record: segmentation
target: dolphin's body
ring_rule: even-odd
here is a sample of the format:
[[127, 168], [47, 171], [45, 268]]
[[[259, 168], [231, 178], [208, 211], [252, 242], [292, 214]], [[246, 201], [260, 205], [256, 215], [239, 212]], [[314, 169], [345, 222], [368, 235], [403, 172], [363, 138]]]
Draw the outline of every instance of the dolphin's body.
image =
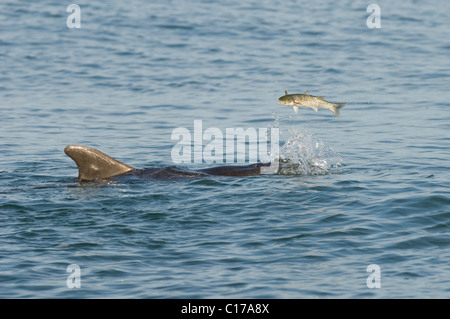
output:
[[270, 166], [270, 164], [259, 163], [243, 166], [226, 166], [204, 169], [196, 171], [190, 171], [184, 170], [175, 166], [159, 168], [150, 168], [138, 169], [134, 168], [114, 159], [98, 150], [90, 147], [79, 145], [69, 145], [63, 150], [71, 159], [75, 161], [79, 171], [78, 179], [82, 181], [100, 180], [123, 175], [134, 175], [142, 177], [164, 178], [183, 177], [189, 177], [215, 175], [226, 176], [249, 176], [261, 174], [261, 167]]

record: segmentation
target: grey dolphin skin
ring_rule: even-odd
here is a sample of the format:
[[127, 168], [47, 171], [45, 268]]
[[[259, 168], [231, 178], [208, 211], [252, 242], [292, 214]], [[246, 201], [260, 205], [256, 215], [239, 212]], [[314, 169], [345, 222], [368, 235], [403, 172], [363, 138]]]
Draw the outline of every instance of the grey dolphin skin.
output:
[[270, 163], [259, 163], [243, 166], [225, 166], [209, 168], [195, 171], [190, 171], [174, 166], [159, 168], [152, 168], [136, 169], [112, 158], [99, 150], [87, 146], [77, 145], [69, 145], [63, 150], [77, 165], [79, 172], [78, 179], [81, 181], [87, 181], [107, 179], [118, 176], [133, 175], [141, 177], [166, 178], [183, 177], [190, 177], [214, 175], [223, 176], [249, 176], [261, 174], [261, 167], [270, 166]]
[[79, 172], [78, 178], [81, 180], [86, 180], [103, 179], [135, 171], [135, 168], [134, 168], [116, 160], [94, 148], [80, 145], [69, 145], [63, 150], [77, 165]]

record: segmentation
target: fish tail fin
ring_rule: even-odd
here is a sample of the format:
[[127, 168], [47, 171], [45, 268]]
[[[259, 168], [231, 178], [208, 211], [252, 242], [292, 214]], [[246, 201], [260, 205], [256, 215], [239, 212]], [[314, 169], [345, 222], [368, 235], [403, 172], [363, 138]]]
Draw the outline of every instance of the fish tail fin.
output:
[[339, 111], [342, 107], [346, 105], [348, 103], [332, 103], [332, 106], [328, 109], [330, 109], [330, 111], [334, 113], [336, 117], [339, 117], [340, 115], [340, 111]]

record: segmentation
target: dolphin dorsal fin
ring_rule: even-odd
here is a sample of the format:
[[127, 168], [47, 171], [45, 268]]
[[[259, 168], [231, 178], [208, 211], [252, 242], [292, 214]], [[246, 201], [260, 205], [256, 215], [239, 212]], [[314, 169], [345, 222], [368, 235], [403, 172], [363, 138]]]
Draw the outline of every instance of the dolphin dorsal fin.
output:
[[80, 145], [69, 145], [63, 151], [73, 160], [74, 160], [79, 170], [79, 174], [78, 178], [81, 180], [88, 180], [103, 179], [127, 173], [136, 169], [116, 160], [94, 148]]

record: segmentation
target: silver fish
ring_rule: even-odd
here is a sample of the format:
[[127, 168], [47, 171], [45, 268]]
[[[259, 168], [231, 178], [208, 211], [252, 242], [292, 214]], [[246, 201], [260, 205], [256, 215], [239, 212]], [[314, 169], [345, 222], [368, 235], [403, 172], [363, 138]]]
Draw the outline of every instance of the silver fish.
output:
[[319, 108], [324, 108], [328, 109], [332, 112], [338, 117], [340, 114], [338, 110], [348, 103], [331, 103], [324, 100], [325, 96], [316, 96], [310, 95], [306, 92], [303, 94], [288, 94], [287, 90], [285, 90], [285, 95], [278, 99], [278, 103], [287, 106], [293, 107], [295, 112], [298, 113], [298, 107], [310, 107], [317, 112]]

